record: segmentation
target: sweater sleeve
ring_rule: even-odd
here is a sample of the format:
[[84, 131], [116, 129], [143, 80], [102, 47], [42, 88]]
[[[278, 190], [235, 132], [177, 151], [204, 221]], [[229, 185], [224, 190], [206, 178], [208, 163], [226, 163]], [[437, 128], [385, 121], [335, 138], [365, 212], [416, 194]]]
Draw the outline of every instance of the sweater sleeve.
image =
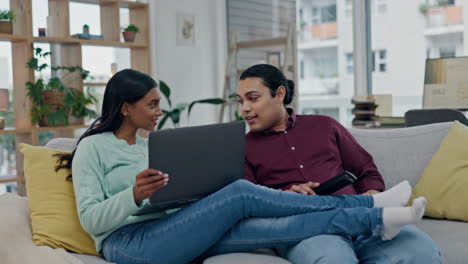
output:
[[72, 172], [73, 182], [80, 222], [84, 229], [91, 235], [98, 235], [102, 233], [110, 231], [116, 228], [131, 215], [137, 212], [139, 208], [134, 202], [133, 191], [132, 187], [125, 189], [111, 197], [106, 197], [104, 190], [104, 171], [100, 159], [99, 154], [93, 142], [82, 140], [76, 151], [72, 164]]
[[361, 194], [369, 190], [383, 191], [385, 187], [383, 179], [376, 166], [371, 155], [363, 148], [349, 132], [349, 131], [338, 122], [334, 121], [332, 125], [335, 134], [338, 147], [342, 161], [343, 169], [351, 172], [359, 179], [354, 185], [357, 193]]

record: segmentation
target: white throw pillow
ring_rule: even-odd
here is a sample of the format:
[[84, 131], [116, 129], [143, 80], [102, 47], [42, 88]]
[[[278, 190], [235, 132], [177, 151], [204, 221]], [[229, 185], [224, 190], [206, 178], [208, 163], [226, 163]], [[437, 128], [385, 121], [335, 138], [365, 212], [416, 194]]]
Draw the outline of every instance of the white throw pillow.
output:
[[54, 264], [82, 264], [84, 263], [70, 254], [63, 249], [55, 249], [45, 246], [37, 246], [33, 243], [28, 205], [27, 199], [11, 193], [0, 194], [0, 263], [5, 264], [18, 264], [16, 263], [29, 264], [45, 263]]

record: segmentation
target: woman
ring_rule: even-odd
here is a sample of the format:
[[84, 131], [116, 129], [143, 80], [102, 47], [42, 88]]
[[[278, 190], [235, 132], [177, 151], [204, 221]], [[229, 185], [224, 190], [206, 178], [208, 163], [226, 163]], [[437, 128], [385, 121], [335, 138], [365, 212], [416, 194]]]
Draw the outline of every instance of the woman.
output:
[[[77, 147], [71, 155], [61, 155], [58, 168], [71, 168], [80, 221], [83, 227], [94, 239], [97, 250], [109, 261], [119, 263], [186, 263], [198, 257], [237, 251], [248, 251], [259, 248], [289, 245], [318, 234], [342, 234], [351, 236], [364, 235], [378, 239], [391, 239], [403, 225], [417, 222], [422, 216], [425, 206], [424, 198], [417, 199], [411, 207], [401, 207], [408, 201], [411, 189], [407, 183], [403, 183], [388, 191], [374, 196], [308, 196], [274, 190], [242, 180], [237, 181], [199, 201], [177, 211], [169, 211], [137, 216], [133, 215], [143, 206], [144, 200], [169, 183], [169, 174], [148, 168], [147, 140], [137, 136], [137, 129], [153, 130], [162, 113], [159, 105], [161, 97], [156, 89], [157, 83], [148, 75], [129, 69], [117, 73], [111, 78], [106, 87], [101, 115], [80, 138]], [[392, 206], [398, 208], [381, 208], [385, 206]]]

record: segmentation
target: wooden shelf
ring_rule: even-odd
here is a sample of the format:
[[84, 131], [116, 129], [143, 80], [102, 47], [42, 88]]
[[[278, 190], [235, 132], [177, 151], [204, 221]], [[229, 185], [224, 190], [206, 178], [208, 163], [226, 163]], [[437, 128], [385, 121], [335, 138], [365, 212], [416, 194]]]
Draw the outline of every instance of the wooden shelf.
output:
[[70, 0], [70, 2], [81, 3], [87, 4], [106, 5], [119, 4], [120, 8], [121, 7], [133, 9], [142, 8], [147, 8], [149, 4], [145, 3], [138, 2], [132, 1], [128, 1], [120, 0], [122, 1], [116, 0]]
[[106, 83], [83, 83], [83, 86], [105, 86], [108, 84]]
[[92, 40], [72, 38], [46, 37], [35, 37], [33, 38], [34, 42], [43, 43], [72, 43], [84, 45], [103, 46], [119, 47], [130, 48], [148, 48], [148, 44], [135, 43], [131, 43], [114, 41], [98, 40]]
[[[23, 142], [34, 145], [39, 145], [39, 131], [54, 131], [54, 137], [74, 137], [74, 129], [88, 128], [88, 125], [73, 125], [65, 127], [38, 127], [31, 122], [31, 103], [25, 83], [34, 81], [34, 71], [25, 66], [34, 55], [32, 46], [36, 43], [63, 44], [54, 51], [60, 53], [51, 55], [51, 60], [59, 65], [68, 66], [83, 66], [83, 51], [86, 46], [116, 47], [129, 49], [130, 55], [131, 68], [151, 75], [150, 45], [151, 41], [150, 36], [151, 29], [149, 4], [125, 0], [44, 0], [48, 5], [48, 14], [54, 21], [46, 31], [55, 32], [56, 36], [37, 37], [33, 36], [33, 18], [36, 14], [32, 3], [36, 0], [5, 0], [10, 3], [10, 9], [16, 13], [15, 34], [0, 34], [0, 41], [11, 42], [11, 50], [14, 94], [13, 100], [14, 122], [10, 128], [0, 129], [0, 135], [14, 134], [16, 145]], [[76, 12], [70, 7], [70, 3], [78, 3], [89, 4], [88, 8], [99, 8], [100, 18], [100, 27], [104, 40], [92, 40], [80, 39], [70, 37], [75, 32], [70, 32], [70, 12]], [[122, 42], [120, 8], [128, 8], [129, 18], [128, 22], [138, 27], [140, 31], [137, 35], [134, 43]], [[23, 156], [17, 151], [17, 176], [7, 176], [13, 178], [0, 178], [0, 182], [9, 181], [18, 181], [18, 193], [25, 195], [25, 186], [21, 181], [24, 177], [24, 173], [22, 161]], [[67, 85], [83, 91], [83, 85], [90, 86], [105, 86], [105, 83], [84, 83], [80, 80], [67, 80]]]
[[20, 134], [29, 133], [31, 132], [31, 128], [15, 129], [17, 128], [5, 128], [0, 130], [0, 134]]
[[17, 178], [5, 179], [0, 179], [0, 183], [4, 183], [15, 182], [24, 182], [24, 179], [16, 177]]
[[11, 41], [15, 42], [20, 41], [27, 41], [29, 37], [20, 35], [8, 34], [0, 33], [0, 41]]
[[77, 39], [69, 38], [51, 37], [34, 37], [33, 40], [34, 42], [43, 43], [74, 43], [78, 44], [81, 42]]
[[106, 46], [120, 47], [129, 48], [147, 48], [148, 46], [147, 44], [135, 43], [131, 43], [114, 41], [96, 40], [92, 40], [76, 39], [83, 45], [87, 45]]
[[103, 5], [110, 4], [114, 4], [118, 3], [118, 0], [70, 0], [70, 2], [80, 3], [89, 4], [94, 4], [98, 5], [102, 4]]
[[71, 130], [84, 128], [88, 128], [90, 126], [86, 125], [71, 125], [69, 126], [46, 127], [41, 127], [23, 128], [19, 129], [13, 128], [5, 128], [0, 130], [0, 134], [23, 134], [30, 133], [34, 131], [46, 131], [67, 130]]
[[274, 46], [283, 45], [287, 42], [287, 38], [283, 37], [279, 37], [281, 38], [266, 39], [264, 40], [248, 41], [244, 42], [240, 42], [237, 44], [237, 48], [239, 49], [256, 48], [268, 46]]
[[[137, 2], [129, 1], [122, 1], [124, 0], [120, 1], [120, 7], [122, 7], [132, 9], [143, 8], [147, 8], [148, 6], [148, 4], [146, 3]], [[154, 0], [150, 0], [148, 1], [152, 1]]]

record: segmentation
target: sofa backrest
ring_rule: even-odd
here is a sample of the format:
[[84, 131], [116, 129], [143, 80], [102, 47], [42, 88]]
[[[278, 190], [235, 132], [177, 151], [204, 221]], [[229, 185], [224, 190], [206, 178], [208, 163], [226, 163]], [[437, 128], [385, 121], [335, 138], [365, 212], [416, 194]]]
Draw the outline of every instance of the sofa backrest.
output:
[[[446, 136], [452, 125], [452, 122], [447, 122], [406, 128], [382, 130], [360, 129], [349, 128], [350, 132], [363, 147], [372, 155], [379, 170], [382, 174], [387, 188], [391, 187], [401, 181], [407, 179], [413, 187], [418, 181], [419, 177], [437, 150], [443, 138]], [[77, 139], [61, 138], [55, 138], [48, 142], [47, 147], [57, 149], [69, 151], [73, 151], [77, 143]]]
[[420, 176], [437, 150], [443, 138], [446, 136], [452, 125], [452, 122], [447, 122], [406, 128], [379, 130], [356, 129], [350, 128], [349, 130], [356, 139], [373, 157], [376, 164], [384, 179], [387, 188], [391, 187], [403, 180], [408, 180], [413, 187], [418, 181]]

